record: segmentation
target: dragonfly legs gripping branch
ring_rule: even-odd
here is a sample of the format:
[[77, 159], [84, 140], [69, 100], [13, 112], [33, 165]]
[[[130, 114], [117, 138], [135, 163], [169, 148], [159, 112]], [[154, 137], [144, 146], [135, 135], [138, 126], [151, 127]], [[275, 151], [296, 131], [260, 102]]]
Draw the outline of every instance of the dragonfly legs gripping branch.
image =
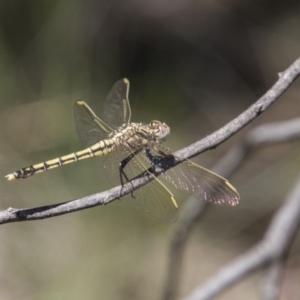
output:
[[[139, 149], [132, 153], [124, 159], [123, 159], [119, 165], [119, 171], [120, 181], [121, 185], [120, 196], [122, 195], [123, 189], [125, 183], [128, 182], [131, 184], [133, 190], [134, 186], [133, 187], [132, 182], [128, 177], [125, 172], [124, 169], [129, 162], [140, 152], [141, 152], [142, 149]], [[134, 199], [133, 191], [131, 191], [131, 195]], [[124, 180], [124, 177], [126, 179]]]

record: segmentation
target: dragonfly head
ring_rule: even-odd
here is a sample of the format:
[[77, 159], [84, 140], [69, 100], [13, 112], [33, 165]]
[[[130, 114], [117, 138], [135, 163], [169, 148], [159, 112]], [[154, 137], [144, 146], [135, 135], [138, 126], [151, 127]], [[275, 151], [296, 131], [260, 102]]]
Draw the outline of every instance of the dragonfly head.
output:
[[162, 122], [155, 120], [150, 122], [149, 127], [151, 131], [151, 132], [157, 140], [163, 141], [167, 138], [166, 137], [170, 132], [170, 127], [166, 124]]

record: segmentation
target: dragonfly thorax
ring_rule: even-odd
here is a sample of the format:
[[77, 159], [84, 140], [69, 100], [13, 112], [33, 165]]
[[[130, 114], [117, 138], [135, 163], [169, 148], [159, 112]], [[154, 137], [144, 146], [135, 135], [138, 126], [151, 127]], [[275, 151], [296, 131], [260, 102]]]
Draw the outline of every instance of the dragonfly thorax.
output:
[[110, 133], [108, 137], [113, 140], [116, 146], [119, 145], [128, 146], [131, 148], [136, 150], [147, 146], [160, 143], [165, 140], [166, 136], [170, 133], [170, 128], [164, 123], [155, 120], [151, 122], [147, 125], [140, 123], [126, 123], [124, 124], [116, 130]]

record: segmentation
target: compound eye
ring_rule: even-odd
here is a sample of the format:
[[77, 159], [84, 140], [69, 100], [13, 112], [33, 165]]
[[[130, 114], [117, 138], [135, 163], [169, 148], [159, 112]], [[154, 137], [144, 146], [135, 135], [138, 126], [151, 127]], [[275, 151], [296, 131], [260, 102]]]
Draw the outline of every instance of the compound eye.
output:
[[149, 125], [150, 128], [155, 129], [159, 128], [160, 130], [160, 124], [159, 126], [160, 122], [156, 121], [152, 121]]

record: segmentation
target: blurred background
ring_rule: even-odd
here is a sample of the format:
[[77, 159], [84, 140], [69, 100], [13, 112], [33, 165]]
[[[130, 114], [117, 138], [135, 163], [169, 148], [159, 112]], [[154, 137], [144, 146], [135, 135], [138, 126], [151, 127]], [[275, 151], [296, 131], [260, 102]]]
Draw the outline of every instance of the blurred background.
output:
[[[102, 102], [116, 80], [127, 76], [131, 83], [130, 101], [132, 108], [132, 121], [147, 123], [154, 119], [165, 121], [173, 129], [167, 143], [175, 150], [188, 145], [220, 128], [247, 108], [272, 86], [281, 72], [300, 56], [300, 4], [295, 1], [257, 1], [133, 0], [126, 1], [104, 0], [65, 1], [59, 0], [1, 0], [0, 5], [0, 113], [1, 209], [35, 207], [70, 200], [107, 189], [101, 166], [101, 158], [87, 160], [19, 181], [7, 182], [3, 176], [20, 168], [79, 150], [81, 146], [75, 130], [72, 109], [73, 102], [82, 98], [99, 114]], [[8, 224], [0, 228], [0, 299], [159, 299], [163, 289], [169, 256], [169, 247], [174, 225], [154, 220], [116, 200], [111, 204], [46, 220]], [[183, 296], [225, 264], [257, 242], [263, 235], [275, 210], [283, 201], [298, 174], [300, 160], [299, 141], [282, 145], [269, 146], [254, 152], [230, 179], [241, 195], [241, 203], [235, 207], [212, 207], [194, 227], [185, 249], [179, 289], [179, 295]], [[195, 161], [208, 168], [212, 167], [231, 146], [238, 143], [251, 128], [260, 124], [291, 119], [299, 116], [300, 106], [299, 98], [300, 84], [298, 79], [271, 108], [227, 142], [213, 150], [196, 157]], [[300, 277], [299, 237], [294, 244], [285, 274], [282, 299], [295, 299]], [[257, 299], [265, 273], [257, 272], [221, 295], [218, 299]], [[186, 195], [179, 195], [184, 203]]]

